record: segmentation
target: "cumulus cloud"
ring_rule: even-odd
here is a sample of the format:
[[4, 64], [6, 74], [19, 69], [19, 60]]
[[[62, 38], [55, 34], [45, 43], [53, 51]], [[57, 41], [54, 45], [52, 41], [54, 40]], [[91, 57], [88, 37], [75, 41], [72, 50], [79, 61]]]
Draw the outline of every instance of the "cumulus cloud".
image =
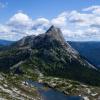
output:
[[89, 11], [93, 13], [98, 15], [99, 14], [100, 16], [100, 6], [91, 6], [82, 10], [85, 11]]
[[[33, 25], [32, 29], [37, 30], [36, 34], [37, 32], [38, 34], [37, 35], [40, 33], [38, 32], [42, 33], [45, 32], [46, 29], [50, 27], [50, 21], [48, 19], [44, 18], [40, 17], [42, 18], [39, 18], [33, 21]], [[41, 31], [40, 32], [40, 30], [41, 30]]]
[[61, 13], [58, 17], [57, 17], [51, 20], [51, 24], [56, 25], [54, 26], [62, 27], [66, 26], [67, 22], [68, 13], [66, 12]]
[[25, 14], [18, 12], [20, 13], [15, 14], [13, 17], [12, 16], [8, 22], [9, 23], [7, 24], [12, 26], [13, 25], [15, 27], [23, 26], [24, 27], [31, 27], [33, 23], [31, 18], [29, 18], [29, 16]]
[[[64, 14], [62, 12], [61, 16], [63, 14], [63, 18], [60, 17], [60, 14], [57, 18], [53, 19], [56, 21], [53, 21], [54, 24], [61, 27], [63, 33], [65, 38], [67, 39], [65, 40], [78, 41], [89, 41], [87, 40], [91, 41], [89, 40], [93, 41], [100, 40], [100, 15], [99, 16], [100, 12], [100, 6], [91, 6], [93, 7], [89, 7], [84, 9], [83, 8], [81, 12], [76, 11], [76, 10], [69, 12], [64, 12]], [[59, 18], [64, 19], [64, 21], [59, 20]]]
[[50, 21], [48, 19], [44, 18], [40, 17], [42, 18], [38, 18], [34, 20], [31, 18], [26, 14], [21, 12], [19, 12], [17, 13], [10, 18], [6, 23], [7, 24], [3, 25], [1, 23], [0, 28], [0, 38], [6, 39], [17, 40], [23, 37], [24, 36], [30, 35], [34, 34], [32, 35], [37, 35], [45, 32], [46, 29], [50, 27]]
[[67, 11], [63, 12], [56, 17], [50, 20], [47, 19], [43, 17], [35, 19], [33, 19], [26, 14], [21, 12], [19, 12], [17, 13], [8, 20], [5, 25], [0, 25], [0, 38], [8, 39], [12, 39], [17, 40], [23, 37], [23, 36], [30, 35], [37, 35], [45, 32], [51, 25], [55, 25], [57, 27], [61, 28], [63, 34], [66, 40], [71, 41], [86, 41], [90, 40], [93, 41], [100, 40], [100, 6], [90, 6], [92, 7], [85, 8], [80, 11], [80, 12], [75, 10], [68, 12], [70, 11]]

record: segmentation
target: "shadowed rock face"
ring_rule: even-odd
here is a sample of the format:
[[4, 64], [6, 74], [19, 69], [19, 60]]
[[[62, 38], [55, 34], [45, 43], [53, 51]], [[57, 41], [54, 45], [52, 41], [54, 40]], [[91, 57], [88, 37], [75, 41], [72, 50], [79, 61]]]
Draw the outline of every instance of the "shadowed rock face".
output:
[[51, 26], [46, 33], [46, 35], [52, 37], [58, 41], [61, 41], [59, 42], [64, 43], [65, 42], [63, 36], [63, 35], [60, 29], [55, 27], [56, 26]]
[[17, 47], [18, 47], [31, 46], [33, 43], [35, 36], [36, 35], [33, 35], [25, 37], [18, 41], [12, 44], [11, 47], [14, 47], [12, 48]]

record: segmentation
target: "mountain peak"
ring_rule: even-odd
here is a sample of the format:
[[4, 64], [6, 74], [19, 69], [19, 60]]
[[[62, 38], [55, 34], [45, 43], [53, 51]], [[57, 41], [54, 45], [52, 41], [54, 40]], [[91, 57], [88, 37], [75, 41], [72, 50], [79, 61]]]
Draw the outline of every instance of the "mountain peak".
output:
[[53, 25], [46, 31], [48, 32], [45, 32], [50, 34], [50, 33], [54, 34], [51, 32], [56, 32], [57, 34], [58, 30], [61, 30]]
[[62, 33], [60, 29], [55, 27], [53, 24], [47, 31], [46, 34], [47, 35], [54, 38], [55, 39], [61, 42], [64, 42], [64, 38]]
[[53, 24], [49, 29], [55, 29], [56, 28]]

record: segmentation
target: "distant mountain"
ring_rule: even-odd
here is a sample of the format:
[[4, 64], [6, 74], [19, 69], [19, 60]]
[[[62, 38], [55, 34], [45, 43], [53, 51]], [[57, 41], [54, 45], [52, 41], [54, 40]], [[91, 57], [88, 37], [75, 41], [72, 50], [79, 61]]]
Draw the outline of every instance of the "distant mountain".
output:
[[31, 36], [25, 37], [18, 41], [7, 47], [5, 51], [1, 51], [0, 54], [0, 71], [8, 73], [18, 74], [25, 74], [25, 76], [29, 76], [32, 78], [35, 74], [35, 76], [38, 75], [39, 72], [43, 74], [45, 76], [53, 76], [65, 78], [73, 80], [77, 80], [77, 81], [93, 85], [99, 85], [100, 87], [100, 71], [92, 65], [82, 57], [81, 57], [79, 53], [70, 46], [68, 42], [67, 44], [63, 37], [62, 33], [59, 28], [57, 28], [53, 26], [51, 26], [47, 31], [46, 33], [38, 35], [39, 36]]
[[97, 67], [99, 67], [100, 69], [100, 42], [69, 42], [70, 45], [75, 49], [84, 57], [93, 64]]
[[6, 46], [11, 44], [12, 43], [14, 42], [12, 41], [4, 40], [0, 40], [0, 45], [2, 46]]

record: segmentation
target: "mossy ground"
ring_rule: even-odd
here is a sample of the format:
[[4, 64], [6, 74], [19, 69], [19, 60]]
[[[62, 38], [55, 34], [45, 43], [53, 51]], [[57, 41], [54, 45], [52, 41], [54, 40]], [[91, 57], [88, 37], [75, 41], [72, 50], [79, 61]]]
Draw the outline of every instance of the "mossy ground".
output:
[[93, 86], [84, 84], [76, 81], [66, 79], [54, 77], [45, 77], [40, 80], [43, 80], [43, 82], [47, 83], [49, 86], [55, 89], [57, 89], [57, 90], [62, 92], [66, 94], [66, 95], [73, 96], [77, 96], [88, 97], [89, 99], [90, 100], [99, 100], [100, 96], [100, 87]]
[[28, 85], [23, 84], [24, 80], [25, 82], [26, 77], [17, 75], [9, 75], [3, 74], [3, 80], [0, 80], [0, 97], [4, 98], [8, 100], [23, 100], [21, 99], [28, 100], [35, 100], [33, 99], [37, 100], [41, 100], [41, 97], [39, 93], [36, 88], [27, 86]]

